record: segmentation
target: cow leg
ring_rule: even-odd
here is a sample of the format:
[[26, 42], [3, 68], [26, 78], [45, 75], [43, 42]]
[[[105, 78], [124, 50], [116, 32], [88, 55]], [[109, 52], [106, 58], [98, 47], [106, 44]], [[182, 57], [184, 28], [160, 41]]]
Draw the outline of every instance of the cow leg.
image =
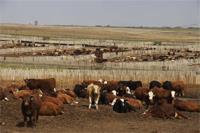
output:
[[24, 126], [27, 126], [27, 118], [28, 117], [24, 116]]
[[98, 110], [98, 103], [100, 96], [98, 95], [97, 99], [96, 97], [95, 105], [97, 110]]
[[91, 109], [92, 101], [92, 99], [90, 95], [89, 97], [89, 109]]

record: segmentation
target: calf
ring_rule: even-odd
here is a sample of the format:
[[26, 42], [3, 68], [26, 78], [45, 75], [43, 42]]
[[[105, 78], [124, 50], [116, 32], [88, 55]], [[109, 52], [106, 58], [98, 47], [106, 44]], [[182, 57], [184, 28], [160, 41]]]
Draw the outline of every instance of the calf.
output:
[[21, 105], [21, 109], [24, 119], [24, 126], [27, 126], [27, 121], [28, 117], [30, 122], [31, 122], [32, 126], [36, 126], [36, 122], [37, 122], [39, 116], [39, 112], [41, 107], [41, 101], [39, 97], [40, 96], [34, 95], [30, 95], [32, 96], [27, 96], [23, 97], [23, 100]]
[[115, 98], [117, 99], [114, 99], [112, 103], [113, 107], [113, 111], [120, 113], [125, 113], [133, 111], [135, 111], [135, 108], [128, 103], [127, 100], [123, 99]]
[[100, 90], [101, 90], [100, 86], [96, 85], [95, 86], [92, 82], [92, 84], [88, 85], [87, 89], [89, 97], [89, 109], [91, 109], [91, 105], [94, 103], [97, 110], [98, 110], [98, 104], [100, 96]]

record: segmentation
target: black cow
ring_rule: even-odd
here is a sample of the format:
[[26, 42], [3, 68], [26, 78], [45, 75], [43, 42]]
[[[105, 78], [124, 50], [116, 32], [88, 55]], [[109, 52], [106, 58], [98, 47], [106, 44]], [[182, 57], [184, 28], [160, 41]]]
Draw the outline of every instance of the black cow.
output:
[[112, 102], [113, 107], [113, 111], [120, 113], [125, 113], [133, 111], [135, 111], [135, 108], [131, 106], [131, 105], [127, 103], [127, 100], [123, 99], [114, 99], [113, 104]]
[[54, 78], [49, 78], [51, 79], [26, 79], [24, 80], [26, 84], [31, 90], [35, 89], [39, 89], [46, 95], [56, 97], [57, 95], [55, 87], [56, 89], [56, 82]]
[[41, 106], [41, 101], [39, 97], [39, 96], [32, 95], [30, 96], [23, 97], [23, 100], [21, 105], [21, 109], [24, 119], [24, 126], [27, 126], [28, 122], [27, 124], [28, 121], [27, 120], [29, 117], [29, 121], [32, 125], [33, 126], [35, 127], [36, 125], [37, 120], [38, 120], [40, 108]]
[[87, 89], [87, 85], [83, 84], [76, 84], [73, 91], [74, 91], [75, 94], [79, 97], [84, 98], [88, 97], [87, 91], [86, 87]]
[[172, 83], [171, 81], [165, 81], [164, 83], [163, 81], [162, 87], [167, 90], [173, 90]]
[[156, 80], [152, 81], [151, 81], [149, 85], [149, 89], [151, 89], [155, 87], [160, 88], [162, 87], [162, 84], [158, 81], [154, 81]]
[[130, 88], [130, 90], [134, 90], [139, 87], [142, 87], [142, 82], [140, 81], [135, 81], [129, 80], [131, 81], [119, 81], [119, 84], [124, 84], [122, 85], [126, 86]]

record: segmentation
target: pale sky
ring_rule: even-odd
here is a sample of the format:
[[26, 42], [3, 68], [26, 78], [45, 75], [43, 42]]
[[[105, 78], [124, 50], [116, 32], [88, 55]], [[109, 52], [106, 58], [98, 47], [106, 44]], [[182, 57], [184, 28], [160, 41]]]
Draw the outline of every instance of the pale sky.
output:
[[86, 25], [90, 26], [99, 25], [128, 26], [173, 26], [181, 26], [185, 27], [196, 26], [196, 27], [200, 25], [200, 0], [0, 0], [0, 23], [22, 23], [26, 24], [30, 23], [34, 23], [35, 20], [38, 20], [39, 24], [69, 25]]

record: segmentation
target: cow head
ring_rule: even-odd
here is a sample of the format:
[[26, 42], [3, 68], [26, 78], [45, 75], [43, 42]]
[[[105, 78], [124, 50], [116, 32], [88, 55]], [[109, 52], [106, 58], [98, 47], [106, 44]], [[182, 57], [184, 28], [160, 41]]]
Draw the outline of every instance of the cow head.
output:
[[152, 103], [155, 96], [155, 94], [151, 91], [149, 91], [148, 94], [149, 99], [151, 103]]
[[117, 91], [116, 90], [112, 90], [112, 94], [116, 96], [117, 96]]
[[126, 92], [127, 94], [131, 94], [130, 88], [128, 87], [126, 87]]

